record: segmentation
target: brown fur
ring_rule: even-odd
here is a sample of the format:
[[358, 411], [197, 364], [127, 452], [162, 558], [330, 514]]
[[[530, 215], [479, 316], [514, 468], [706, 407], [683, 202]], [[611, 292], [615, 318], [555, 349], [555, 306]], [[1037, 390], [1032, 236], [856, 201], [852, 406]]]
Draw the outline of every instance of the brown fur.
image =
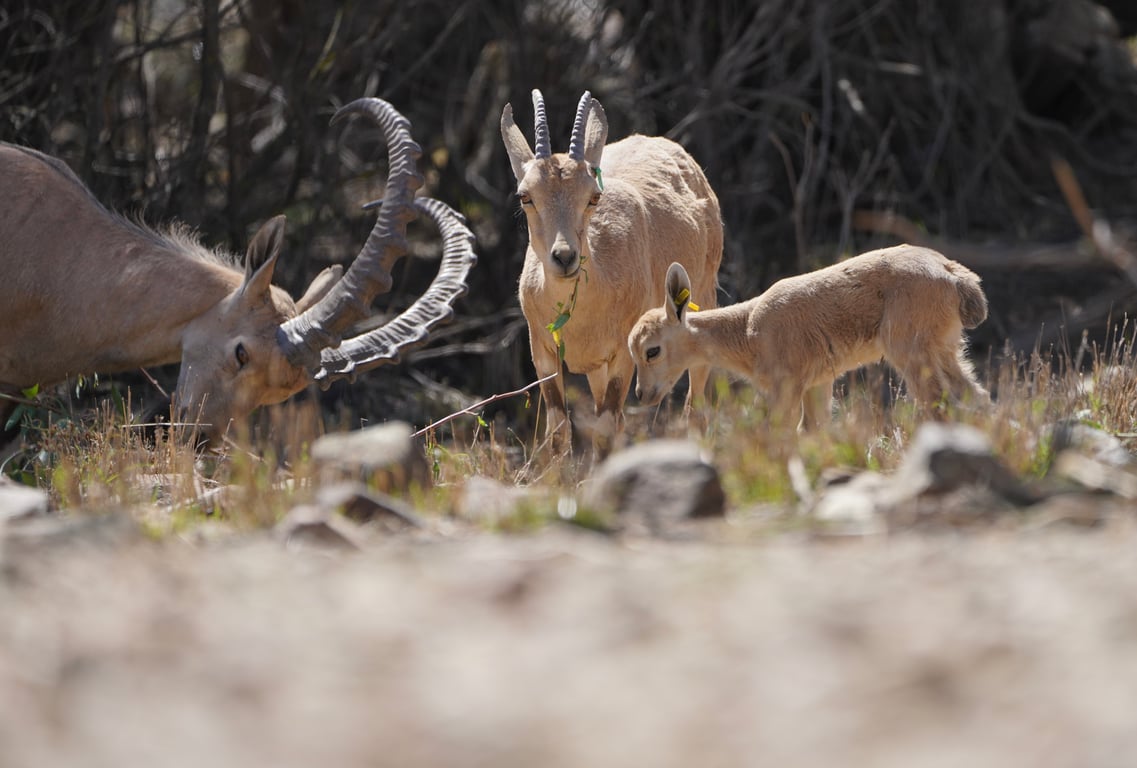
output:
[[900, 372], [915, 400], [932, 403], [946, 393], [954, 399], [987, 399], [964, 352], [962, 330], [975, 327], [987, 317], [987, 303], [976, 274], [931, 249], [903, 245], [870, 252], [810, 273], [781, 280], [755, 299], [715, 310], [694, 313], [678, 297], [688, 281], [682, 266], [672, 265], [666, 283], [668, 298], [662, 305], [643, 314], [629, 335], [628, 345], [637, 367], [637, 395], [648, 404], [660, 402], [688, 366], [711, 364], [747, 377], [772, 403], [773, 414], [799, 422], [819, 420], [836, 375], [883, 358]]
[[[635, 368], [625, 343], [631, 327], [644, 310], [661, 302], [663, 278], [671, 261], [682, 262], [691, 276], [695, 301], [709, 307], [716, 306], [716, 280], [722, 254], [723, 234], [718, 200], [698, 165], [683, 148], [668, 139], [634, 135], [605, 147], [607, 123], [599, 103], [592, 99], [583, 161], [561, 153], [537, 159], [515, 124], [508, 104], [502, 116], [502, 134], [518, 184], [518, 191], [528, 223], [529, 241], [519, 287], [520, 303], [528, 323], [532, 357], [539, 378], [562, 370], [556, 344], [547, 327], [558, 314], [558, 303], [567, 306], [579, 275], [579, 290], [576, 307], [562, 330], [568, 371], [587, 375], [597, 417], [593, 441], [597, 454], [606, 453], [623, 424], [623, 407]], [[570, 449], [571, 429], [564, 403], [563, 377], [558, 376], [541, 390], [549, 411], [545, 432], [558, 452]], [[691, 397], [700, 397], [710, 370], [695, 367], [691, 372]], [[604, 188], [601, 192], [592, 170], [601, 168]]]

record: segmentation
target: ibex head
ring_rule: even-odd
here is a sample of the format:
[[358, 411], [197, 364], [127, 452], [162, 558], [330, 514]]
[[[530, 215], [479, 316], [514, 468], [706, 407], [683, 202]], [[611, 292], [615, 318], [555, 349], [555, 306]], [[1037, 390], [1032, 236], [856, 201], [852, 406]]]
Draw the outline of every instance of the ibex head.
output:
[[568, 153], [552, 155], [543, 97], [536, 88], [532, 93], [535, 116], [536, 150], [532, 150], [514, 121], [511, 104], [505, 105], [501, 120], [501, 131], [514, 174], [518, 182], [517, 193], [528, 222], [531, 251], [542, 261], [546, 275], [559, 278], [572, 278], [588, 256], [587, 232], [590, 219], [601, 199], [603, 184], [601, 157], [607, 136], [607, 120], [601, 104], [586, 91], [579, 102]]
[[[337, 110], [332, 123], [353, 112], [369, 117], [383, 129], [389, 150], [388, 180], [378, 219], [367, 241], [345, 274], [339, 266], [322, 271], [297, 303], [270, 282], [283, 239], [284, 217], [280, 215], [261, 227], [247, 250], [243, 283], [220, 302], [188, 323], [182, 338], [182, 363], [175, 399], [180, 418], [197, 423], [200, 436], [214, 443], [232, 423], [257, 407], [283, 401], [314, 381], [325, 387], [332, 382], [398, 359], [400, 352], [425, 341], [432, 327], [452, 317], [452, 303], [466, 291], [465, 279], [477, 259], [472, 249], [473, 236], [461, 217], [443, 203], [413, 196], [423, 182], [415, 164], [422, 151], [410, 136], [408, 121], [386, 102], [371, 98], [358, 100]], [[442, 264], [429, 289], [409, 308], [385, 324], [342, 341], [342, 337], [369, 314], [372, 300], [392, 287], [391, 268], [407, 252], [406, 226], [420, 212], [426, 213], [440, 229], [444, 242]]]
[[674, 387], [678, 380], [693, 362], [686, 348], [690, 338], [687, 316], [691, 306], [691, 282], [685, 269], [679, 263], [672, 263], [667, 271], [664, 306], [648, 310], [638, 320], [629, 335], [629, 350], [636, 365], [636, 395], [645, 405], [657, 405]]

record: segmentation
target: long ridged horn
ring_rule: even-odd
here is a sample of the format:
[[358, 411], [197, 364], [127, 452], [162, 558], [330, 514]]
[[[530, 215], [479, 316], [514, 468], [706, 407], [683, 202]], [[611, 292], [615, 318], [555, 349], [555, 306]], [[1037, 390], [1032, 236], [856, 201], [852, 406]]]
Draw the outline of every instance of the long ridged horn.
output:
[[543, 96], [538, 89], [533, 89], [532, 98], [534, 110], [535, 130], [535, 141], [534, 154], [535, 158], [548, 158], [551, 154], [551, 144]]
[[366, 242], [346, 273], [320, 301], [298, 316], [282, 324], [278, 337], [286, 355], [293, 364], [304, 366], [314, 373], [322, 369], [321, 355], [324, 350], [339, 346], [343, 333], [369, 315], [371, 303], [376, 296], [390, 290], [392, 283], [391, 269], [407, 252], [406, 225], [417, 215], [414, 200], [415, 191], [423, 185], [423, 178], [416, 167], [423, 150], [411, 137], [409, 121], [387, 102], [377, 98], [362, 98], [341, 107], [332, 118], [332, 125], [350, 114], [362, 114], [381, 127], [388, 147], [388, 176], [382, 205], [375, 224]]
[[430, 198], [417, 198], [414, 205], [435, 222], [443, 238], [443, 254], [438, 273], [425, 293], [404, 311], [380, 327], [344, 341], [337, 349], [325, 349], [322, 353], [322, 366], [313, 378], [325, 388], [334, 380], [345, 378], [353, 379], [357, 374], [384, 364], [397, 361], [401, 353], [425, 342], [433, 328], [452, 319], [454, 302], [466, 293], [468, 274], [478, 259], [473, 249], [474, 235], [464, 222], [464, 218], [444, 203]]
[[584, 160], [584, 131], [587, 118], [592, 99], [589, 91], [585, 91], [579, 102], [573, 126], [568, 154], [571, 159], [579, 162]]

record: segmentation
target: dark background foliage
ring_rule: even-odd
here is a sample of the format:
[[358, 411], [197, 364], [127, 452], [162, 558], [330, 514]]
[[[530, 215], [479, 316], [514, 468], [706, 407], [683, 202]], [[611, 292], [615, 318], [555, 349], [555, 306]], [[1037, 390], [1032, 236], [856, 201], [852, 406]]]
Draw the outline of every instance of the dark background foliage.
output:
[[[361, 96], [385, 97], [408, 116], [424, 152], [427, 192], [464, 211], [478, 235], [480, 262], [455, 324], [403, 363], [322, 395], [328, 404], [379, 419], [394, 411], [421, 422], [470, 396], [516, 388], [533, 377], [515, 291], [526, 239], [498, 129], [501, 108], [509, 101], [531, 137], [530, 88], [540, 87], [547, 101], [555, 150], [566, 147], [575, 103], [586, 88], [605, 104], [613, 140], [636, 130], [679, 140], [703, 165], [720, 198], [727, 230], [722, 302], [752, 295], [782, 276], [829, 263], [844, 254], [897, 241], [894, 235], [859, 228], [858, 211], [897, 212], [949, 253], [981, 268], [992, 300], [992, 320], [978, 335], [984, 345], [1030, 347], [1042, 322], [1078, 316], [1097, 333], [1133, 300], [1115, 269], [1088, 261], [1075, 243], [1080, 233], [1051, 171], [1054, 156], [1070, 162], [1098, 216], [1124, 228], [1137, 192], [1137, 74], [1127, 37], [1137, 33], [1137, 14], [1125, 0], [777, 0], [692, 3], [679, 0], [496, 0], [315, 3], [298, 0], [117, 0], [9, 0], [0, 11], [0, 137], [63, 157], [106, 204], [157, 225], [177, 218], [199, 229], [206, 243], [239, 252], [259, 223], [278, 212], [289, 214], [289, 249], [276, 281], [297, 294], [322, 266], [352, 258], [372, 223], [359, 206], [382, 189], [386, 151], [378, 134], [364, 125], [327, 126], [335, 107]], [[431, 278], [433, 245], [424, 229], [422, 240], [380, 311], [405, 307]], [[1053, 243], [1068, 244], [1069, 260], [1028, 268], [1021, 257]]]

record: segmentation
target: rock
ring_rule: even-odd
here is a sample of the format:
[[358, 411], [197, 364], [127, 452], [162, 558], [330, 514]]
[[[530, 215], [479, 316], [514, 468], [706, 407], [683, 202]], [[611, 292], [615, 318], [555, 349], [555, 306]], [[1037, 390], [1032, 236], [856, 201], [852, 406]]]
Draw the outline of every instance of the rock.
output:
[[351, 432], [324, 435], [312, 444], [311, 455], [323, 482], [330, 483], [346, 479], [361, 480], [372, 489], [387, 493], [403, 493], [416, 486], [421, 487], [430, 485], [430, 472], [424, 453], [413, 437], [411, 426], [401, 422], [391, 422]]
[[811, 510], [813, 518], [824, 523], [824, 533], [842, 535], [866, 535], [884, 532], [887, 528], [883, 515], [894, 501], [890, 478], [875, 472], [866, 471], [831, 485], [826, 489]]
[[957, 526], [991, 520], [1009, 510], [1036, 503], [1047, 495], [1023, 482], [995, 457], [987, 437], [974, 427], [957, 424], [927, 423], [920, 426], [896, 472], [889, 476], [866, 471], [843, 484], [828, 488], [811, 510], [811, 516], [825, 525], [825, 532], [862, 535], [924, 523], [933, 523]]
[[966, 425], [930, 422], [920, 425], [893, 479], [894, 493], [900, 498], [945, 494], [967, 486], [977, 485], [988, 488], [998, 495], [1017, 505], [1029, 504], [1039, 500], [1039, 494], [1024, 484], [995, 457], [989, 439], [976, 428]]
[[294, 550], [334, 553], [361, 549], [359, 542], [360, 536], [351, 522], [320, 507], [313, 505], [301, 505], [292, 509], [277, 524], [274, 530], [287, 549]]
[[657, 533], [670, 523], [710, 517], [722, 517], [725, 509], [725, 496], [716, 467], [707, 461], [696, 443], [683, 440], [654, 440], [633, 446], [610, 457], [601, 464], [585, 487], [582, 499], [583, 504], [603, 514], [617, 514], [620, 518], [642, 520], [650, 532]]
[[1125, 467], [1133, 464], [1133, 457], [1118, 438], [1103, 430], [1072, 420], [1063, 420], [1047, 430], [1052, 438], [1051, 450], [1055, 455], [1068, 450], [1075, 450], [1100, 463], [1116, 467]]
[[316, 504], [327, 510], [340, 513], [357, 524], [375, 524], [382, 529], [394, 532], [411, 528], [423, 528], [423, 522], [408, 504], [386, 494], [369, 491], [363, 483], [343, 482], [319, 489], [316, 495]]
[[456, 512], [461, 517], [469, 521], [493, 527], [501, 527], [524, 517], [526, 510], [535, 510], [550, 499], [547, 491], [539, 489], [502, 483], [487, 477], [474, 475], [465, 481], [455, 501]]
[[17, 484], [0, 477], [0, 522], [25, 519], [47, 514], [51, 499], [47, 493], [39, 489]]
[[1129, 500], [1137, 500], [1137, 474], [1117, 466], [1107, 461], [1102, 461], [1073, 450], [1064, 450], [1056, 457], [1052, 470], [1055, 475], [1069, 480], [1088, 490], [1108, 493]]

